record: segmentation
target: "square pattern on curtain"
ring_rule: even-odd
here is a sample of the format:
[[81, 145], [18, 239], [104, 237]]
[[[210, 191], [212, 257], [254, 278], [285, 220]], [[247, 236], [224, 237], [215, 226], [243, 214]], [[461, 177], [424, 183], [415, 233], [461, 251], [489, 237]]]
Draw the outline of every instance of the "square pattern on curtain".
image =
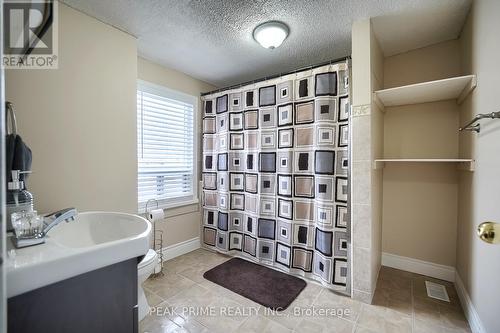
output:
[[349, 111], [348, 80], [349, 74], [347, 63], [337, 63], [209, 95], [204, 96], [203, 135], [203, 205], [202, 242], [205, 247], [231, 255], [242, 257], [289, 273], [313, 279], [332, 289], [350, 293], [350, 268], [349, 250], [350, 244], [350, 223], [348, 215], [349, 186], [348, 131]]

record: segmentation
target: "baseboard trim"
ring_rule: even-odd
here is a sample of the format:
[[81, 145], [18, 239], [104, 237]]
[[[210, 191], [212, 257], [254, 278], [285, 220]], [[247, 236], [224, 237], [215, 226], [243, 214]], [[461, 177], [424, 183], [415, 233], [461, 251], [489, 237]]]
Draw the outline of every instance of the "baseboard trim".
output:
[[441, 265], [412, 258], [400, 256], [388, 253], [382, 253], [382, 265], [411, 272], [428, 276], [452, 282], [456, 281], [455, 280], [455, 268], [450, 266]]
[[166, 261], [182, 255], [188, 253], [201, 247], [200, 243], [200, 239], [201, 238], [198, 237], [188, 240], [175, 244], [165, 247], [162, 250], [163, 257], [163, 261]]
[[374, 296], [374, 292], [367, 292], [354, 289], [352, 291], [351, 298], [358, 301], [362, 302], [366, 304], [372, 304], [372, 301]]
[[457, 271], [455, 277], [455, 285], [462, 307], [471, 329], [472, 333], [487, 333], [474, 306], [464, 285]]

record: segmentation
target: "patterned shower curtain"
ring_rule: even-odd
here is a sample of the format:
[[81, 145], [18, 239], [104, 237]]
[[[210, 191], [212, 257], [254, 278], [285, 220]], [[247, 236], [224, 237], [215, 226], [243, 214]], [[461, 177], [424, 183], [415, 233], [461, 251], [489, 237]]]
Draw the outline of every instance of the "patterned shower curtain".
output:
[[206, 248], [247, 259], [292, 274], [313, 279], [332, 289], [350, 294], [350, 223], [348, 211], [349, 191], [348, 155], [349, 133], [349, 112], [348, 61], [328, 65], [204, 96], [203, 135], [203, 205], [202, 242]]

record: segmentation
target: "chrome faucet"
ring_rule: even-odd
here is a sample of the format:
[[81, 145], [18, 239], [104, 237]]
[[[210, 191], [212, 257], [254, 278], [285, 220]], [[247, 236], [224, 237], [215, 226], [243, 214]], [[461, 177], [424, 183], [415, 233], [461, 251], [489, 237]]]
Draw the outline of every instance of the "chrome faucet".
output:
[[13, 238], [14, 244], [18, 249], [19, 248], [45, 243], [45, 237], [50, 230], [51, 229], [63, 221], [69, 222], [74, 220], [78, 213], [75, 208], [66, 208], [50, 214], [46, 215], [43, 219], [43, 228], [40, 232], [35, 232], [31, 234], [19, 237], [15, 234]]
[[43, 234], [46, 235], [50, 229], [59, 224], [60, 222], [65, 221], [67, 222], [74, 221], [77, 214], [78, 214], [76, 209], [74, 208], [67, 208], [50, 214], [45, 216], [44, 219], [44, 227], [42, 231]]

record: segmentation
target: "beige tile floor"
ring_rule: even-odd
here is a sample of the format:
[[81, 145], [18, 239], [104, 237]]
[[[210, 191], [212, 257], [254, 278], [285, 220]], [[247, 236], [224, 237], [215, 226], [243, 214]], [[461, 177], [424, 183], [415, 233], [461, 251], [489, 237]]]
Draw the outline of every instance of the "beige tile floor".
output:
[[[265, 308], [254, 302], [204, 279], [202, 273], [231, 258], [200, 249], [166, 262], [164, 266], [164, 276], [159, 278], [150, 278], [144, 284], [145, 292], [153, 311], [140, 324], [140, 332], [148, 333], [167, 332], [253, 332], [257, 333], [304, 332], [327, 332], [402, 333], [406, 332], [423, 333], [444, 332], [448, 333], [471, 332], [464, 316], [453, 284], [398, 270], [383, 267], [380, 273], [376, 293], [371, 306], [334, 293], [327, 289], [310, 282], [288, 309], [278, 314], [269, 313]], [[424, 283], [425, 279], [445, 284], [451, 300], [449, 303], [431, 299], [427, 297]], [[319, 311], [328, 311], [329, 316]], [[332, 311], [338, 311], [336, 315], [332, 315]]]

